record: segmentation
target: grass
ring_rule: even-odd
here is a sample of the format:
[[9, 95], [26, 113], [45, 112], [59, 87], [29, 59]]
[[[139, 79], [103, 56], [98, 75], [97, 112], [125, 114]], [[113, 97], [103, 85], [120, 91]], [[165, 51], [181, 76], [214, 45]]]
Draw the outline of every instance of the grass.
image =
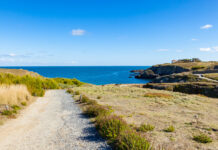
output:
[[[151, 148], [150, 143], [143, 137], [135, 132], [134, 129], [123, 120], [122, 117], [115, 115], [111, 115], [112, 112], [113, 114], [113, 110], [108, 106], [103, 106], [98, 104], [95, 100], [91, 99], [88, 97], [83, 95], [82, 98], [79, 95], [79, 101], [84, 104], [89, 105], [87, 106], [83, 105], [84, 108], [85, 106], [84, 113], [84, 114], [90, 117], [95, 117], [95, 124], [98, 131], [103, 138], [107, 139], [109, 144], [114, 148], [112, 149], [122, 150], [133, 149], [137, 149], [150, 150]], [[72, 90], [68, 90], [69, 93], [74, 94]], [[97, 99], [99, 99], [98, 96]]]
[[26, 102], [31, 100], [32, 98], [32, 97], [27, 89], [28, 88], [24, 85], [0, 85], [0, 104], [13, 105], [18, 105], [22, 103], [20, 102]]
[[84, 85], [85, 83], [82, 82], [76, 79], [72, 79], [62, 78], [54, 78], [54, 82], [55, 81], [63, 88], [77, 87], [80, 86]]
[[77, 87], [82, 85], [85, 83], [78, 81], [80, 80], [74, 79], [56, 78], [44, 78], [40, 76], [30, 76], [32, 75], [17, 76], [12, 74], [2, 73], [0, 75], [0, 84], [4, 84], [8, 85], [15, 84], [21, 84], [26, 85], [26, 86], [28, 90], [31, 94], [33, 96], [43, 96], [45, 92], [46, 89], [57, 89], [65, 87], [73, 87], [71, 86]]
[[88, 106], [86, 109], [84, 113], [88, 116], [91, 117], [105, 116], [110, 114], [111, 113], [110, 109], [105, 106], [103, 106], [95, 104], [95, 105]]
[[114, 149], [117, 150], [151, 150], [152, 148], [150, 144], [145, 138], [141, 136], [137, 133], [133, 131], [126, 131], [128, 132], [124, 132], [120, 134], [115, 142], [115, 144]]
[[138, 129], [138, 131], [144, 132], [153, 131], [155, 127], [153, 125], [147, 124], [142, 124]]
[[[183, 62], [179, 63], [181, 62], [172, 64], [171, 63], [161, 64], [161, 66], [170, 66], [168, 65], [173, 66], [178, 66], [188, 69], [192, 70], [193, 67], [196, 68], [196, 66], [200, 66], [201, 68], [204, 67], [204, 69], [209, 68], [213, 68], [213, 66], [218, 65], [218, 62], [193, 62], [181, 63]], [[157, 66], [159, 65], [154, 65]]]
[[145, 97], [154, 98], [172, 98], [172, 95], [164, 93], [147, 93], [143, 96]]
[[212, 139], [208, 136], [204, 134], [199, 134], [201, 135], [197, 135], [193, 137], [193, 140], [197, 141], [195, 142], [204, 143], [211, 143], [212, 141]]
[[[191, 95], [187, 94], [168, 91], [134, 87], [132, 86], [105, 85], [101, 86], [79, 87], [73, 88], [74, 91], [79, 91], [81, 95], [86, 95], [89, 99], [97, 101], [98, 104], [104, 106], [110, 106], [113, 110], [112, 115], [123, 116], [121, 117], [133, 131], [135, 128], [143, 137], [145, 134], [146, 139], [151, 143], [154, 149], [158, 149], [159, 147], [163, 147], [163, 149], [177, 149], [176, 145], [181, 145], [181, 149], [195, 149], [198, 147], [203, 147], [204, 149], [208, 149], [208, 145], [198, 145], [201, 143], [193, 143], [193, 134], [196, 134], [203, 130], [214, 136], [213, 139], [218, 139], [217, 131], [209, 130], [211, 131], [206, 131], [205, 129], [213, 127], [213, 128], [217, 129], [218, 122], [217, 118], [218, 114], [217, 108], [218, 104], [218, 98], [209, 98], [205, 96]], [[151, 132], [146, 132], [138, 131], [138, 128], [145, 123], [151, 125], [155, 125], [155, 129]], [[166, 98], [163, 96], [143, 97], [147, 93], [160, 93], [164, 95], [171, 95], [171, 98]], [[173, 126], [175, 131], [170, 134], [167, 132], [162, 132], [169, 124]], [[218, 141], [214, 140], [210, 145], [210, 147], [216, 149], [218, 146]], [[194, 116], [198, 115], [198, 123]], [[101, 99], [96, 98], [101, 95]], [[192, 124], [186, 125], [187, 122]], [[86, 105], [81, 105], [87, 107], [87, 103]], [[173, 138], [175, 140], [169, 140]], [[152, 94], [155, 95], [160, 95], [158, 94]], [[130, 126], [133, 124], [133, 127]], [[76, 96], [77, 98], [80, 96]]]
[[23, 106], [27, 106], [27, 103], [25, 102], [21, 102], [22, 107]]
[[99, 117], [96, 122], [96, 125], [97, 129], [102, 137], [106, 138], [110, 141], [114, 141], [123, 131], [128, 130], [128, 128], [129, 128], [127, 124], [121, 117], [113, 115], [109, 116], [107, 116]]
[[204, 69], [206, 67], [204, 66], [199, 65], [197, 66], [192, 66], [191, 70], [192, 69], [193, 70], [197, 70]]
[[163, 130], [166, 132], [174, 132], [175, 131], [175, 127], [172, 125], [171, 125], [165, 129]]
[[204, 76], [211, 79], [216, 80], [218, 81], [218, 73], [212, 73], [208, 74], [206, 74], [202, 75]]

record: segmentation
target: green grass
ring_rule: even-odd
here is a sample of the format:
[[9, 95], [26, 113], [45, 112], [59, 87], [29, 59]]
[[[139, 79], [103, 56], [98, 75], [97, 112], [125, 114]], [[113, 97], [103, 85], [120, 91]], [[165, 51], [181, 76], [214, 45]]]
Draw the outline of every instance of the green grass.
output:
[[174, 132], [175, 131], [175, 127], [171, 125], [167, 128], [163, 130], [166, 132]]
[[126, 131], [128, 132], [124, 132], [119, 135], [115, 142], [114, 149], [117, 150], [151, 150], [152, 148], [149, 142], [143, 137], [139, 134], [138, 134], [133, 131]]
[[22, 107], [23, 106], [26, 106], [28, 104], [25, 102], [21, 102]]
[[128, 130], [129, 127], [125, 121], [120, 117], [118, 116], [113, 115], [109, 116], [99, 117], [96, 122], [96, 127], [98, 130], [101, 136], [108, 139], [108, 140], [113, 141], [120, 135], [123, 131]]
[[56, 78], [44, 78], [40, 76], [35, 77], [30, 75], [20, 76], [13, 75], [11, 74], [1, 73], [0, 76], [0, 84], [8, 84], [6, 85], [15, 84], [21, 84], [26, 85], [29, 92], [34, 96], [43, 96], [45, 92], [46, 89], [58, 89], [62, 87], [63, 85], [68, 86], [80, 86], [84, 84], [85, 83], [78, 81], [80, 80], [74, 79]]
[[83, 85], [86, 84], [76, 79], [72, 79], [62, 78], [54, 78], [54, 82], [55, 80], [60, 86], [66, 88], [64, 87], [69, 87], [67, 88], [72, 87], [76, 87], [74, 86], [78, 87]]
[[153, 131], [155, 127], [153, 125], [147, 124], [142, 124], [138, 129], [138, 131], [144, 132]]
[[193, 137], [193, 140], [197, 141], [195, 142], [204, 143], [211, 143], [212, 141], [212, 139], [208, 136], [204, 134], [199, 134], [201, 135], [197, 135]]
[[87, 116], [92, 117], [104, 116], [103, 115], [105, 116], [110, 114], [111, 113], [110, 109], [104, 106], [99, 105], [95, 104], [96, 105], [92, 105], [88, 106], [84, 112]]
[[5, 110], [1, 113], [3, 114], [1, 115], [10, 116], [13, 114], [13, 111]]

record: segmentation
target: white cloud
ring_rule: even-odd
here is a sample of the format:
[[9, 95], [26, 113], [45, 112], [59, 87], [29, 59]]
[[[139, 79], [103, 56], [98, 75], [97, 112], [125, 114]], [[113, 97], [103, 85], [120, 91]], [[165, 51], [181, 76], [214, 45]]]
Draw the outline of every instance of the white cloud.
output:
[[200, 51], [207, 52], [211, 51], [211, 48], [200, 48]]
[[213, 25], [209, 24], [207, 24], [203, 26], [202, 25], [201, 29], [208, 29], [213, 27]]
[[197, 41], [199, 39], [194, 38], [190, 39], [193, 41]]
[[9, 53], [11, 54], [8, 54], [8, 56], [13, 57], [17, 55], [13, 53]]
[[167, 49], [159, 49], [156, 51], [161, 52], [165, 52], [170, 50]]
[[86, 31], [81, 29], [73, 29], [72, 31], [72, 35], [75, 36], [80, 36], [84, 35]]

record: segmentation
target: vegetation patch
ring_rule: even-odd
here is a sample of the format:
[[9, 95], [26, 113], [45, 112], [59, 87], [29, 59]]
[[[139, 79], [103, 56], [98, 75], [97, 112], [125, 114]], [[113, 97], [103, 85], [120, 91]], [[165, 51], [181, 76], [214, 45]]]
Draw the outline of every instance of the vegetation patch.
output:
[[172, 125], [171, 125], [167, 128], [163, 130], [166, 132], [174, 132], [175, 131], [175, 127]]
[[194, 66], [190, 69], [195, 70], [204, 69], [206, 67], [204, 66]]
[[193, 141], [194, 140], [200, 143], [211, 143], [212, 141], [212, 139], [208, 136], [204, 134], [199, 134], [201, 135], [197, 135], [193, 137]]
[[113, 115], [109, 115], [111, 116], [107, 116], [99, 117], [96, 121], [96, 126], [101, 136], [111, 141], [114, 141], [123, 131], [128, 130], [129, 126], [127, 124], [121, 117]]
[[138, 129], [138, 131], [144, 132], [153, 131], [155, 127], [153, 125], [147, 124], [142, 124]]
[[21, 102], [21, 105], [26, 106], [28, 104], [25, 102]]
[[172, 98], [172, 95], [163, 93], [147, 93], [143, 96], [145, 97], [154, 98], [169, 98], [167, 99]]
[[139, 134], [133, 131], [128, 131], [121, 133], [116, 140], [115, 143], [114, 149], [117, 150], [151, 150], [152, 148], [149, 142], [143, 137]]
[[84, 113], [88, 116], [90, 117], [105, 116], [110, 114], [111, 112], [111, 110], [108, 110], [110, 109], [104, 106], [98, 105], [94, 104], [96, 105], [91, 105], [87, 107]]

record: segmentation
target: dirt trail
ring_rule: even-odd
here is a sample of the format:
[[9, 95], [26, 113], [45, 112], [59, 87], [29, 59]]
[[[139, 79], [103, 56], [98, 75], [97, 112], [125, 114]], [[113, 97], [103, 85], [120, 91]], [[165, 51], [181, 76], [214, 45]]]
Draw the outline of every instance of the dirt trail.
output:
[[50, 90], [52, 91], [47, 91], [44, 97], [40, 98], [23, 111], [21, 115], [17, 119], [11, 120], [6, 123], [2, 126], [0, 126], [0, 149], [3, 150], [85, 150], [110, 149], [104, 140], [99, 137], [92, 123], [90, 123], [89, 119], [84, 117], [81, 113], [80, 109], [74, 102], [71, 95], [67, 94], [64, 90]]

